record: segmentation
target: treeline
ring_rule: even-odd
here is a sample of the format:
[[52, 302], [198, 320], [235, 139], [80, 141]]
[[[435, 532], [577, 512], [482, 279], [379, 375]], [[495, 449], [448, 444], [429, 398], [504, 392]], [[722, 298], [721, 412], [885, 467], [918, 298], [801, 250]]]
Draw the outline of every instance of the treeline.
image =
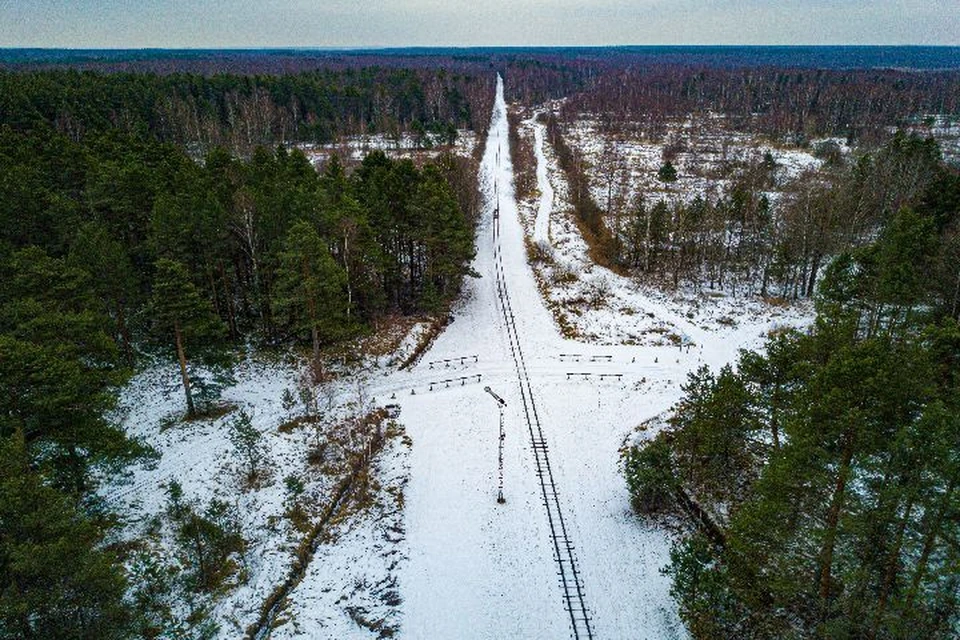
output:
[[509, 147], [514, 176], [514, 192], [518, 201], [530, 200], [534, 195], [537, 189], [536, 176], [536, 160], [532, 139], [520, 135], [520, 126], [525, 113], [519, 109], [514, 108], [507, 111]]
[[414, 313], [435, 308], [454, 293], [472, 250], [472, 222], [477, 213], [475, 162], [447, 155], [420, 170], [410, 161], [392, 161], [379, 152], [370, 154], [349, 177], [335, 156], [320, 175], [300, 151], [257, 149], [249, 160], [237, 159], [221, 148], [211, 152], [198, 164], [181, 148], [112, 132], [75, 142], [54, 131], [36, 131], [28, 137], [8, 130], [0, 134], [5, 179], [0, 190], [0, 243], [5, 257], [29, 247], [57, 259], [68, 259], [91, 275], [107, 313], [113, 318], [118, 344], [129, 354], [137, 341], [130, 325], [152, 293], [158, 259], [179, 263], [235, 341], [252, 333], [271, 343], [291, 336], [293, 319], [282, 307], [283, 259], [305, 235], [290, 232], [298, 224], [307, 224], [334, 266], [344, 295], [341, 313], [359, 326], [387, 312]]
[[272, 75], [114, 73], [68, 70], [0, 72], [0, 123], [18, 131], [30, 131], [47, 125], [76, 141], [91, 133], [116, 130], [205, 150], [220, 146], [247, 153], [255, 147], [295, 142], [327, 143], [343, 135], [373, 132], [396, 135], [407, 131], [445, 143], [454, 141], [459, 127], [484, 132], [492, 105], [493, 83], [490, 73], [454, 73], [442, 69], [366, 67]]
[[876, 140], [885, 136], [888, 127], [903, 126], [919, 114], [952, 114], [960, 111], [960, 71], [904, 71], [861, 69], [843, 70], [774, 68], [712, 68], [654, 64], [610, 69], [591, 82], [587, 90], [573, 96], [562, 106], [565, 117], [572, 120], [584, 113], [600, 115], [613, 128], [624, 122], [643, 123], [644, 131], [655, 136], [663, 134], [668, 120], [692, 114], [722, 113], [732, 129], [769, 135], [776, 139], [802, 142], [818, 136], [842, 136], [851, 141]]
[[695, 638], [954, 638], [960, 625], [960, 361], [960, 186], [955, 180], [936, 195], [936, 203], [922, 208], [903, 207], [892, 213], [872, 242], [834, 258], [818, 288], [816, 323], [807, 332], [789, 331], [770, 336], [762, 353], [742, 352], [736, 367], [692, 372], [665, 430], [652, 442], [631, 449], [626, 458], [626, 475], [635, 508], [642, 513], [682, 511], [700, 516], [695, 531], [674, 546], [668, 571], [683, 620]]
[[[625, 215], [614, 216], [619, 260], [635, 271], [654, 282], [693, 282], [732, 292], [791, 298], [812, 296], [826, 260], [837, 253], [864, 243], [904, 205], [931, 212], [941, 206], [943, 195], [956, 192], [957, 172], [943, 164], [938, 147], [933, 140], [898, 134], [874, 154], [864, 155], [846, 165], [839, 161], [816, 173], [810, 173], [791, 184], [773, 201], [766, 195], [774, 185], [776, 164], [770, 156], [742, 170], [725, 193], [715, 199], [699, 197], [688, 203], [668, 204], [639, 196]], [[951, 264], [937, 264], [935, 272], [949, 278]]]
[[[300, 151], [257, 149], [245, 161], [218, 147], [196, 163], [182, 147], [118, 131], [90, 132], [79, 141], [48, 128], [35, 128], [27, 135], [4, 126], [0, 136], [0, 398], [0, 638], [86, 638], [153, 637], [156, 623], [143, 618], [156, 612], [137, 600], [164, 597], [131, 589], [149, 589], [166, 575], [131, 560], [130, 549], [105, 544], [116, 523], [95, 498], [96, 479], [149, 452], [107, 419], [118, 390], [142, 356], [160, 356], [179, 368], [189, 418], [208, 410], [229, 369], [230, 354], [242, 345], [309, 345], [313, 353], [364, 330], [383, 314], [436, 312], [456, 294], [472, 255], [477, 186], [475, 161], [445, 155], [423, 167], [373, 152], [349, 175], [334, 156], [319, 174]], [[243, 547], [222, 504], [184, 506], [171, 497], [172, 526], [183, 541], [192, 589], [214, 588], [211, 565]], [[148, 572], [129, 580], [127, 569]]]
[[576, 223], [589, 249], [591, 259], [598, 264], [612, 269], [619, 270], [623, 262], [619, 255], [621, 252], [616, 235], [604, 220], [604, 212], [591, 196], [587, 166], [580, 152], [567, 144], [564, 138], [559, 120], [552, 114], [539, 116], [546, 123], [546, 135], [557, 156], [558, 163], [569, 185], [569, 195]]
[[600, 75], [605, 65], [600, 58], [553, 54], [546, 54], [509, 56], [501, 63], [503, 70], [505, 98], [508, 102], [521, 104], [528, 107], [533, 107], [548, 101], [569, 96], [590, 86], [592, 80]]

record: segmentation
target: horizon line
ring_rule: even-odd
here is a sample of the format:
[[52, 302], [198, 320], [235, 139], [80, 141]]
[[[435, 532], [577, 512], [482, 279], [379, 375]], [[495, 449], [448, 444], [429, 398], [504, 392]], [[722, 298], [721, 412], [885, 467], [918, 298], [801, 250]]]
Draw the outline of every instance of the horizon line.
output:
[[54, 46], [0, 45], [0, 50], [55, 51], [257, 51], [310, 51], [333, 52], [426, 50], [453, 49], [469, 50], [484, 49], [581, 49], [656, 48], [835, 48], [913, 48], [936, 49], [960, 49], [960, 44], [783, 44], [731, 44], [727, 43], [705, 44], [681, 44], [592, 44], [508, 45], [388, 45], [331, 46], [311, 45], [221, 46], [216, 45], [191, 47], [177, 46], [166, 47], [158, 46]]

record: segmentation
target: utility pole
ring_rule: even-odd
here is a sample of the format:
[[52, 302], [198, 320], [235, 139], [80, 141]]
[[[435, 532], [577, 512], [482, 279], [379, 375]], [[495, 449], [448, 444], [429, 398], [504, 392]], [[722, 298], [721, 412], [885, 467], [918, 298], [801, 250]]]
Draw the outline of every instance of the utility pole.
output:
[[491, 395], [497, 403], [499, 412], [499, 435], [498, 458], [498, 491], [497, 502], [502, 505], [505, 501], [503, 493], [503, 450], [505, 437], [504, 420], [504, 410], [507, 403], [488, 386], [485, 386], [484, 391]]

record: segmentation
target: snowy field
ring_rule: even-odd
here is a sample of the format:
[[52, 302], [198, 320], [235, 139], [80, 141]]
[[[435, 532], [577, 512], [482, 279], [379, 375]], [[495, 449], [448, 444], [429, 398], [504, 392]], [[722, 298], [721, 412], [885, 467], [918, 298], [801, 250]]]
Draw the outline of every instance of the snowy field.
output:
[[[717, 198], [732, 184], [732, 179], [738, 171], [760, 164], [768, 154], [775, 164], [774, 177], [777, 188], [783, 187], [803, 176], [822, 167], [824, 161], [813, 154], [820, 145], [829, 144], [845, 155], [852, 151], [842, 138], [812, 139], [806, 148], [770, 144], [758, 136], [730, 129], [719, 114], [693, 116], [668, 122], [663, 137], [652, 138], [636, 127], [626, 126], [616, 133], [606, 130], [597, 119], [585, 113], [565, 127], [564, 134], [569, 144], [583, 155], [594, 199], [602, 209], [607, 210], [608, 196], [614, 209], [618, 202], [629, 204], [638, 193], [643, 193], [649, 202], [689, 202], [696, 197]], [[657, 173], [665, 159], [670, 159], [677, 171], [677, 182], [666, 184], [658, 180]], [[768, 195], [776, 200], [777, 189]]]
[[[638, 193], [643, 193], [649, 202], [689, 202], [696, 197], [716, 198], [729, 188], [738, 172], [761, 163], [768, 157], [776, 164], [773, 172], [774, 186], [766, 195], [774, 202], [794, 182], [815, 173], [824, 166], [824, 157], [817, 152], [822, 149], [848, 156], [856, 151], [841, 137], [811, 139], [804, 147], [770, 143], [763, 136], [732, 130], [721, 114], [705, 114], [667, 121], [664, 134], [653, 137], [646, 134], [639, 123], [627, 123], [611, 133], [594, 114], [585, 113], [564, 125], [564, 135], [569, 145], [583, 156], [593, 198], [603, 210], [615, 211], [629, 206]], [[937, 141], [947, 163], [960, 164], [960, 123], [955, 116], [931, 114], [906, 127], [907, 131], [923, 137], [932, 137]], [[658, 180], [657, 174], [665, 159], [670, 159], [677, 171], [677, 182], [666, 184]], [[555, 101], [547, 105], [548, 109], [559, 109], [563, 101]], [[892, 135], [898, 129], [891, 127], [888, 131]]]
[[[548, 150], [538, 143], [540, 201], [518, 208], [513, 193], [505, 106], [500, 84], [480, 172], [486, 199], [473, 267], [480, 277], [467, 279], [452, 321], [413, 368], [398, 370], [399, 355], [367, 361], [361, 372], [319, 390], [338, 415], [346, 415], [359, 396], [372, 405], [398, 404], [405, 435], [393, 438], [372, 465], [376, 483], [374, 504], [334, 524], [302, 580], [292, 590], [269, 638], [376, 638], [398, 627], [397, 637], [412, 639], [569, 638], [574, 634], [564, 600], [513, 357], [493, 277], [497, 245], [531, 391], [549, 452], [558, 498], [581, 579], [593, 637], [660, 640], [686, 637], [660, 569], [668, 562], [669, 534], [632, 516], [618, 452], [640, 423], [668, 409], [678, 398], [686, 373], [705, 363], [717, 367], [734, 359], [738, 349], [757, 345], [770, 327], [804, 321], [803, 311], [739, 310], [742, 301], [677, 299], [638, 290], [627, 280], [588, 264], [583, 245], [562, 204], [564, 187]], [[174, 367], [157, 367], [135, 379], [124, 398], [126, 427], [163, 453], [156, 465], [135, 468], [129, 481], [105, 488], [105, 496], [116, 507], [126, 506], [143, 522], [164, 508], [163, 486], [173, 478], [182, 482], [185, 494], [203, 499], [217, 495], [237, 506], [251, 547], [246, 556], [246, 581], [220, 597], [212, 607], [222, 638], [241, 638], [269, 593], [286, 575], [299, 534], [285, 517], [284, 477], [294, 473], [305, 480], [305, 495], [322, 506], [335, 480], [311, 469], [306, 459], [314, 434], [310, 429], [281, 433], [276, 428], [290, 417], [280, 398], [297, 382], [299, 363], [250, 361], [243, 363], [224, 399], [248, 410], [267, 439], [273, 478], [257, 489], [241, 492], [223, 418], [161, 430], [164, 420], [183, 410]], [[578, 315], [576, 340], [564, 338], [528, 263], [524, 234], [544, 244], [578, 273], [583, 286], [604, 287], [607, 294], [593, 312]], [[498, 407], [485, 385], [505, 399], [504, 504], [497, 504]], [[499, 245], [493, 241], [493, 211], [499, 211]], [[680, 346], [662, 337], [672, 334], [682, 337]], [[411, 337], [400, 348], [409, 352], [415, 341]]]

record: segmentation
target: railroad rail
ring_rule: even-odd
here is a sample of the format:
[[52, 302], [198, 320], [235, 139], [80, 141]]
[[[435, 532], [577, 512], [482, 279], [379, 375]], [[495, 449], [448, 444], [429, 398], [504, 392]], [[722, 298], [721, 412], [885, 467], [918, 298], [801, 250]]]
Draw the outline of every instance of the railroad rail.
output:
[[[515, 367], [525, 421], [528, 429], [533, 456], [547, 518], [565, 609], [569, 616], [573, 638], [580, 640], [592, 640], [594, 636], [589, 612], [573, 543], [564, 518], [555, 477], [549, 460], [549, 448], [542, 429], [525, 361], [506, 283], [499, 241], [499, 216], [495, 215], [493, 221], [494, 256], [497, 293], [511, 354]], [[499, 211], [498, 200], [495, 211]]]

